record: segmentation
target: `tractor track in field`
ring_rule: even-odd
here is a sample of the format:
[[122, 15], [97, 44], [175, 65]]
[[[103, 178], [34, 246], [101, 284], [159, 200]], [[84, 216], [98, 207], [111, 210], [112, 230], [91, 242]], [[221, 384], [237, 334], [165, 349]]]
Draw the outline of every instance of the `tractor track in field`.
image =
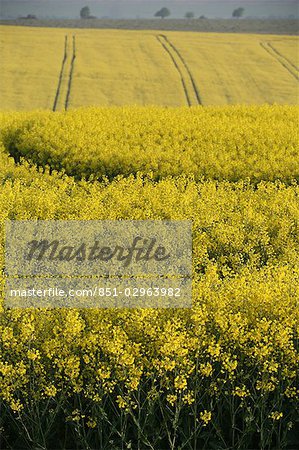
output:
[[181, 54], [173, 44], [169, 40], [167, 36], [163, 34], [155, 35], [159, 43], [160, 43], [171, 59], [176, 69], [180, 76], [181, 81], [185, 95], [188, 106], [198, 105], [202, 104], [198, 89], [196, 85], [195, 81], [189, 68], [187, 64]]
[[186, 84], [184, 78], [183, 74], [175, 58], [163, 40], [161, 39], [162, 35], [155, 36], [159, 42], [170, 57], [176, 69], [180, 76], [181, 81], [186, 99], [188, 106], [191, 106], [191, 103]]
[[299, 81], [299, 75], [298, 68], [292, 63], [276, 49], [272, 46], [270, 42], [263, 42], [264, 41], [260, 42], [260, 44], [263, 49], [274, 58], [298, 81]]
[[196, 99], [198, 104], [201, 105], [202, 103], [200, 96], [199, 91], [196, 84], [193, 76], [186, 62], [181, 54], [178, 50], [174, 45], [175, 44], [171, 43], [166, 35], [159, 35], [164, 38], [164, 39], [177, 55], [179, 59], [180, 59], [186, 70], [192, 85]]
[[270, 46], [272, 50], [281, 58], [282, 58], [298, 72], [299, 72], [299, 68], [286, 57], [282, 54], [274, 47], [272, 43], [268, 42], [269, 48]]
[[76, 57], [76, 40], [74, 35], [72, 38], [72, 49], [71, 46], [71, 42], [70, 37], [66, 35], [65, 37], [64, 52], [58, 83], [53, 106], [52, 110], [55, 111], [64, 110], [68, 109], [70, 97], [73, 78], [74, 66], [75, 61]]
[[61, 68], [59, 76], [58, 84], [56, 92], [53, 106], [52, 110], [56, 112], [58, 100], [60, 95], [61, 87], [63, 79], [64, 72], [67, 59], [68, 51], [67, 53], [68, 41], [68, 37], [69, 36], [65, 35], [64, 52]]
[[68, 82], [68, 84], [65, 102], [65, 110], [69, 109], [68, 108], [71, 89], [73, 79], [74, 65], [76, 57], [76, 40], [75, 35], [73, 35], [72, 46], [72, 56], [69, 75]]

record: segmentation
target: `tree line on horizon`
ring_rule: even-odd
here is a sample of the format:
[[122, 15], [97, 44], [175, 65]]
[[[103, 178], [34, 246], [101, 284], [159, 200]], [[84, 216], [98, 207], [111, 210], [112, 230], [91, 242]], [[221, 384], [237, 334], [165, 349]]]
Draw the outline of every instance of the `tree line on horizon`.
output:
[[[97, 19], [97, 17], [91, 14], [90, 8], [87, 6], [85, 6], [81, 8], [80, 13], [80, 18], [83, 19]], [[155, 13], [154, 16], [155, 17], [163, 19], [168, 17], [171, 16], [171, 12], [169, 8], [165, 7], [163, 7]], [[241, 18], [243, 15], [245, 10], [243, 7], [239, 7], [235, 9], [234, 9], [232, 13], [232, 17], [235, 18]], [[184, 17], [187, 19], [191, 19], [195, 18], [195, 14], [191, 11], [187, 11]], [[37, 19], [37, 16], [33, 14], [28, 14], [27, 16], [23, 17], [20, 18], [22, 19]], [[198, 19], [206, 19], [205, 15], [201, 15]]]
[[[167, 7], [163, 7], [155, 13], [154, 16], [163, 19], [170, 16], [171, 15], [171, 11]], [[83, 19], [88, 19], [95, 18], [97, 17], [91, 15], [89, 6], [86, 6], [81, 9], [80, 14], [80, 18]], [[232, 15], [233, 18], [239, 18], [243, 16], [245, 10], [243, 7], [239, 7], [235, 9], [234, 8]], [[190, 11], [189, 11], [185, 13], [185, 18], [190, 19], [195, 18], [195, 16], [194, 12]], [[207, 18], [203, 15], [202, 15], [198, 18], [202, 19]]]

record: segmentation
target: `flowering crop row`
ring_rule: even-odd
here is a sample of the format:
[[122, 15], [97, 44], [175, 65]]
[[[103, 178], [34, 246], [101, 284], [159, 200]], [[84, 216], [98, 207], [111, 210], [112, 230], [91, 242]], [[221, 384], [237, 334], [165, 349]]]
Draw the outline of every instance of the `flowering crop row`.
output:
[[99, 179], [106, 176], [110, 179], [118, 175], [142, 173], [151, 173], [155, 179], [182, 174], [194, 176], [197, 181], [203, 177], [215, 179], [234, 181], [248, 177], [253, 181], [280, 179], [287, 182], [299, 178], [299, 155], [297, 122], [299, 110], [295, 107], [285, 106], [237, 107], [202, 107], [165, 109], [157, 107], [146, 108], [136, 107], [89, 109], [82, 109], [61, 113], [42, 112], [36, 113], [14, 113], [0, 117], [2, 139], [7, 150], [17, 158], [22, 157], [42, 167], [48, 166], [53, 169], [62, 170], [78, 179], [92, 177]]

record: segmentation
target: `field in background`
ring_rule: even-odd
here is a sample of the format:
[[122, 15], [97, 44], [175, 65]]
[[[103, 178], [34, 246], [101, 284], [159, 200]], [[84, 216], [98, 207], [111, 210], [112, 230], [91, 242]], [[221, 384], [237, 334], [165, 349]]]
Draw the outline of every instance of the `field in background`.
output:
[[60, 110], [89, 105], [157, 104], [167, 106], [202, 105], [249, 104], [296, 104], [298, 100], [298, 38], [294, 36], [248, 35], [158, 31], [96, 30], [1, 27], [2, 82], [0, 89], [0, 104], [2, 110], [54, 109]]
[[180, 84], [180, 80], [177, 71], [163, 48], [152, 33], [145, 32], [105, 31], [84, 31], [76, 34], [77, 52], [74, 72], [71, 102], [72, 107], [86, 106], [94, 104], [98, 105], [151, 104], [157, 104], [169, 106], [185, 105], [185, 94]]
[[[203, 35], [199, 36], [193, 33], [186, 33], [182, 36], [178, 33], [169, 36], [176, 50], [194, 75], [194, 80], [200, 91], [203, 105], [245, 104], [282, 103], [291, 104], [298, 102], [298, 83], [299, 79], [298, 58], [298, 38], [274, 36], [240, 35]], [[279, 52], [275, 48], [279, 48]]]
[[0, 104], [2, 109], [10, 109], [18, 110], [35, 108], [48, 109], [52, 109], [57, 85], [62, 56], [62, 50], [65, 32], [58, 30], [49, 34], [45, 29], [42, 33], [37, 30], [27, 29], [24, 31], [21, 29], [10, 29], [3, 27], [0, 30], [1, 77], [0, 90]]

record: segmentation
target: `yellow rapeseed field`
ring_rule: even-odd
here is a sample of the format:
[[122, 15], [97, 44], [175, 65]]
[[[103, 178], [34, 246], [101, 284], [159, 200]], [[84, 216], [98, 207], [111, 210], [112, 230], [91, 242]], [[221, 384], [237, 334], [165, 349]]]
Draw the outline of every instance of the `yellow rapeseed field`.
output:
[[[3, 226], [5, 220], [33, 219], [192, 220], [193, 240], [193, 305], [190, 309], [28, 310], [0, 308], [0, 403], [2, 419], [5, 424], [4, 442], [14, 442], [15, 448], [73, 448], [76, 441], [78, 448], [116, 449], [127, 448], [153, 449], [212, 449], [285, 448], [295, 440], [298, 416], [299, 246], [298, 234], [299, 218], [297, 107], [286, 106], [216, 108], [90, 108], [64, 112], [0, 113], [0, 207], [1, 241], [0, 264], [4, 267]], [[1, 270], [0, 286], [3, 293], [5, 278]]]
[[61, 65], [64, 43], [64, 33], [60, 30], [50, 33], [45, 30], [41, 32], [37, 29], [28, 29], [24, 30], [18, 27], [0, 27], [1, 80], [0, 87], [0, 108], [3, 110], [28, 110], [33, 108], [46, 109], [52, 109], [58, 82], [59, 73]]
[[298, 38], [292, 36], [220, 34], [210, 33], [110, 30], [55, 29], [1, 26], [1, 69], [0, 104], [1, 110], [27, 110], [36, 108], [61, 110], [90, 105], [102, 106], [135, 104], [140, 105], [162, 105], [167, 106], [245, 104], [298, 104]]
[[[112, 450], [203, 450], [294, 449], [298, 447], [299, 385], [299, 232], [298, 37], [288, 36], [177, 32], [39, 28], [0, 26], [1, 77], [0, 94], [0, 448]], [[177, 309], [142, 308], [78, 309], [8, 308], [5, 302], [5, 224], [6, 220], [192, 220], [192, 307]]]
[[187, 33], [183, 37], [178, 33], [168, 37], [189, 68], [195, 83], [198, 88], [204, 105], [249, 104], [279, 103], [284, 104], [298, 104], [299, 96], [298, 84], [299, 78], [299, 70], [298, 66], [299, 56], [298, 37], [288, 36], [246, 35], [226, 34], [222, 35], [212, 34], [202, 35]]
[[241, 179], [250, 178], [252, 182], [279, 179], [288, 182], [299, 177], [298, 128], [298, 108], [294, 106], [279, 106], [247, 107], [243, 106], [225, 107], [206, 107], [199, 106], [190, 108], [133, 107], [121, 108], [91, 108], [59, 113], [18, 113], [4, 114], [2, 122], [2, 139], [9, 150], [17, 159], [22, 157], [42, 167], [48, 166], [57, 170], [62, 170], [78, 179], [92, 176], [97, 179], [138, 173], [149, 174], [155, 179], [183, 174], [193, 176], [197, 181], [203, 177], [221, 180], [237, 181]]

